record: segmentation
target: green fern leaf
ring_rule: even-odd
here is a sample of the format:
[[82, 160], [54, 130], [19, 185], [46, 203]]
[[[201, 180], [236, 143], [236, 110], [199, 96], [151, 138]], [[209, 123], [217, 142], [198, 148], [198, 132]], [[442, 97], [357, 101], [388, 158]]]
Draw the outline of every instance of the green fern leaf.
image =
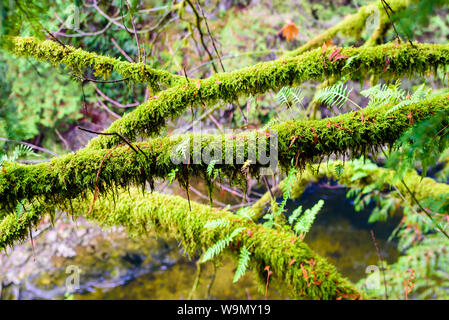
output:
[[311, 209], [307, 209], [301, 217], [299, 218], [297, 223], [295, 224], [294, 229], [295, 233], [301, 235], [302, 238], [308, 233], [316, 217], [316, 216], [323, 206], [324, 202], [321, 198]]
[[243, 228], [238, 228], [234, 230], [231, 234], [227, 235], [225, 238], [218, 241], [212, 246], [206, 250], [200, 262], [203, 263], [215, 257], [221, 253], [232, 241], [238, 234], [242, 232], [242, 231], [246, 229], [242, 227]]
[[288, 221], [290, 225], [294, 225], [293, 224], [300, 215], [301, 215], [302, 211], [302, 206], [300, 206], [296, 209], [295, 209], [289, 218]]
[[356, 103], [349, 99], [349, 95], [352, 91], [352, 88], [348, 88], [342, 83], [338, 83], [334, 85], [324, 88], [317, 92], [314, 98], [314, 101], [328, 105], [329, 107], [334, 105], [340, 109], [349, 101], [350, 102], [360, 109], [362, 109]]
[[229, 220], [222, 218], [221, 219], [217, 219], [210, 221], [209, 221], [203, 226], [206, 228], [212, 228], [210, 229], [217, 228], [223, 228], [228, 227], [230, 223]]
[[236, 271], [234, 276], [233, 283], [235, 283], [245, 274], [248, 267], [248, 264], [250, 260], [251, 252], [245, 247], [247, 246], [243, 246], [240, 251], [239, 259]]

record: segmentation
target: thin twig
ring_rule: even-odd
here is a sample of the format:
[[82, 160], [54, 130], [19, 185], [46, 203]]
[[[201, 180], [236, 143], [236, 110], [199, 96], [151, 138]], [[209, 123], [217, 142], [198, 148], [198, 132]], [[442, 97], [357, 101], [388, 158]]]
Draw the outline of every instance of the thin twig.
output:
[[148, 159], [149, 159], [147, 154], [143, 152], [137, 144], [136, 145], [135, 147], [122, 135], [116, 132], [107, 133], [99, 132], [91, 130], [78, 126], [77, 128], [82, 131], [83, 131], [99, 135], [105, 135], [110, 136], [115, 135], [117, 136], [125, 142], [131, 149], [137, 153], [139, 153], [139, 151]]
[[135, 61], [120, 47], [117, 43], [114, 38], [111, 38], [111, 41], [113, 44], [122, 54], [129, 62], [134, 63]]
[[205, 22], [206, 28], [209, 36], [212, 42], [216, 55], [219, 60], [223, 72], [226, 72], [221, 58], [215, 43], [215, 41], [212, 35], [208, 24], [207, 19], [203, 10], [201, 6], [200, 5], [199, 1], [196, 1], [197, 4], [200, 9], [203, 18]]
[[[394, 11], [386, 1], [387, 0], [381, 0], [381, 2], [386, 13], [388, 17], [399, 40], [400, 40], [400, 36], [396, 27], [392, 20], [389, 12], [387, 11], [390, 10], [392, 14], [396, 14], [395, 13]], [[408, 36], [407, 34], [407, 36], [408, 40], [412, 47], [415, 47]]]
[[33, 149], [37, 150], [50, 154], [54, 156], [59, 156], [59, 154], [57, 153], [42, 147], [40, 147], [30, 143], [13, 140], [1, 137], [0, 136], [0, 141], [11, 142], [13, 143], [25, 145]]
[[71, 73], [71, 75], [77, 78], [83, 82], [83, 83], [86, 82], [103, 83], [116, 83], [125, 81], [129, 80], [129, 78], [125, 78], [116, 80], [99, 80], [90, 78], [82, 77], [79, 76], [73, 73]]
[[383, 275], [384, 280], [385, 296], [386, 300], [388, 300], [387, 285], [386, 281], [385, 270], [383, 260], [381, 254], [381, 253], [377, 244], [376, 238], [375, 238], [373, 230], [371, 230], [371, 235], [372, 237], [376, 248], [377, 254], [381, 264], [381, 268]]

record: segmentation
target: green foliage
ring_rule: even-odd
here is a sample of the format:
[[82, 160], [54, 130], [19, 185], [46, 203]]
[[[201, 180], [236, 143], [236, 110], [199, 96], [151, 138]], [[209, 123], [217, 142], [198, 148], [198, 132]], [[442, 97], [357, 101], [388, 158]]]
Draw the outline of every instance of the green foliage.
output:
[[281, 105], [285, 105], [290, 108], [294, 105], [304, 107], [303, 102], [305, 96], [304, 95], [303, 91], [298, 87], [282, 87], [281, 89], [276, 95], [274, 99], [277, 102]]
[[302, 206], [299, 206], [299, 207], [295, 209], [289, 217], [288, 219], [288, 223], [291, 225], [293, 225], [293, 224], [301, 214], [302, 212]]
[[374, 107], [388, 103], [395, 104], [404, 99], [406, 95], [406, 92], [400, 88], [402, 84], [398, 81], [394, 84], [387, 85], [385, 84], [379, 84], [366, 90], [359, 92], [364, 96], [369, 98], [369, 102], [368, 107]]
[[33, 149], [26, 145], [20, 144], [15, 147], [10, 155], [7, 154], [3, 154], [0, 158], [0, 169], [1, 169], [5, 162], [9, 161], [10, 162], [14, 162], [20, 158], [24, 157], [37, 156], [39, 156], [38, 155], [34, 153]]
[[293, 229], [297, 235], [299, 235], [302, 240], [309, 231], [318, 213], [322, 208], [324, 204], [324, 202], [321, 198], [312, 208], [305, 210], [305, 211], [299, 218], [293, 219], [292, 220], [291, 224], [292, 226], [296, 219], [296, 222], [294, 226]]
[[203, 226], [206, 228], [212, 228], [210, 229], [219, 228], [225, 228], [229, 226], [230, 225], [229, 220], [225, 219], [214, 219], [216, 220], [209, 221]]
[[344, 171], [344, 165], [339, 163], [335, 167], [335, 172], [337, 176], [338, 180], [341, 177]]
[[392, 18], [394, 23], [397, 25], [397, 29], [405, 40], [410, 39], [416, 39], [416, 36], [423, 27], [428, 25], [431, 18], [435, 16], [435, 12], [437, 8], [447, 5], [449, 1], [445, 0], [421, 0], [414, 3], [410, 4], [406, 9], [400, 12], [395, 13]]
[[253, 220], [252, 218], [255, 214], [253, 209], [250, 207], [244, 207], [240, 209], [236, 212], [236, 216], [237, 215], [252, 221]]
[[344, 83], [337, 83], [337, 84], [324, 88], [317, 92], [314, 98], [314, 101], [325, 104], [330, 107], [335, 105], [336, 107], [340, 109], [349, 101], [358, 108], [361, 109], [358, 104], [349, 99], [349, 95], [352, 91], [352, 88], [348, 88]]
[[176, 169], [172, 169], [168, 175], [167, 177], [169, 178], [169, 184], [171, 184], [176, 177], [177, 171], [178, 173], [178, 168], [174, 168]]
[[[396, 170], [399, 179], [409, 170], [415, 167], [418, 162], [422, 169], [422, 177], [426, 176], [427, 171], [430, 166], [434, 166], [437, 162], [442, 152], [449, 147], [449, 137], [447, 134], [449, 131], [448, 121], [449, 111], [440, 111], [428, 119], [414, 126], [402, 135], [395, 145], [395, 151], [390, 154], [387, 160], [387, 166]], [[414, 113], [410, 112], [409, 115], [410, 121], [413, 121]]]
[[50, 5], [50, 1], [43, 0], [35, 1], [11, 0], [0, 0], [0, 41], [4, 41], [4, 36], [9, 35], [18, 35], [25, 24], [32, 31], [34, 35], [42, 35], [42, 25], [41, 21], [44, 20], [45, 14], [47, 12]]
[[248, 247], [244, 246], [240, 249], [240, 253], [237, 267], [235, 273], [233, 281], [233, 283], [235, 283], [245, 274], [248, 267], [248, 263], [249, 263], [251, 256], [251, 252], [246, 248]]
[[290, 199], [294, 188], [297, 182], [297, 176], [298, 172], [293, 166], [289, 171], [287, 177], [284, 179], [282, 187], [283, 195], [283, 199], [278, 209], [275, 205], [272, 204], [271, 213], [266, 214], [263, 218], [267, 220], [263, 225], [270, 228], [276, 224], [276, 218], [283, 214], [285, 207], [287, 203], [288, 199]]
[[235, 237], [245, 230], [245, 228], [236, 228], [230, 234], [226, 235], [224, 239], [219, 240], [205, 251], [200, 261], [202, 263], [203, 263], [215, 257], [221, 253], [227, 247], [228, 247]]

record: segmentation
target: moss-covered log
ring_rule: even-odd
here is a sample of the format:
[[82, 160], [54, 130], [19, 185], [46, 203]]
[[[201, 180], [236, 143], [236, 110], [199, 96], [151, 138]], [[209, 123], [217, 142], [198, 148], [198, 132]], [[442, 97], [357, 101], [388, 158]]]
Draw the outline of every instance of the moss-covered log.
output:
[[[315, 160], [320, 160], [328, 155], [349, 153], [353, 158], [371, 151], [375, 152], [381, 146], [394, 143], [411, 125], [423, 121], [439, 111], [449, 109], [449, 100], [446, 93], [418, 103], [404, 106], [386, 114], [391, 105], [367, 109], [317, 121], [289, 121], [273, 126], [270, 133], [251, 131], [234, 135], [198, 135], [190, 134], [172, 137], [152, 139], [138, 144], [145, 155], [137, 153], [128, 146], [120, 146], [111, 150], [103, 149], [96, 150], [88, 148], [54, 159], [50, 162], [34, 165], [26, 165], [11, 163], [5, 164], [0, 173], [0, 209], [12, 211], [18, 202], [24, 199], [31, 201], [36, 198], [52, 202], [64, 202], [97, 189], [101, 192], [112, 190], [116, 186], [126, 186], [133, 183], [143, 185], [148, 181], [152, 184], [156, 178], [166, 178], [172, 171], [177, 169], [176, 177], [184, 186], [188, 184], [189, 176], [199, 176], [208, 179], [206, 171], [211, 158], [217, 160], [215, 168], [222, 170], [223, 175], [228, 176], [231, 181], [247, 180], [242, 171], [245, 160], [254, 160], [247, 169], [250, 174], [257, 175], [259, 169], [268, 164], [260, 161], [259, 153], [255, 148], [267, 150], [266, 157], [277, 156], [282, 167], [286, 169], [292, 165], [302, 167]], [[277, 132], [278, 145], [276, 149], [270, 148], [274, 143]], [[252, 152], [257, 157], [253, 159], [247, 156]], [[240, 155], [241, 162], [237, 162], [236, 153]], [[179, 157], [180, 149], [185, 157]], [[204, 155], [210, 155], [206, 162]]]
[[[334, 267], [322, 257], [316, 254], [303, 242], [296, 238], [293, 232], [268, 229], [240, 217], [228, 211], [214, 209], [208, 206], [192, 202], [190, 212], [188, 201], [180, 197], [153, 193], [143, 194], [136, 189], [132, 189], [128, 192], [121, 193], [116, 201], [105, 198], [98, 199], [91, 213], [86, 215], [87, 218], [105, 226], [124, 226], [133, 234], [145, 234], [151, 229], [161, 235], [178, 240], [189, 255], [200, 254], [238, 228], [242, 228], [242, 232], [233, 240], [232, 245], [224, 251], [238, 260], [239, 248], [244, 245], [251, 251], [250, 264], [261, 288], [265, 288], [268, 273], [264, 270], [267, 265], [273, 273], [270, 277], [270, 287], [274, 285], [295, 299], [353, 299], [360, 298], [360, 294], [349, 281], [341, 276]], [[43, 212], [41, 208], [27, 211], [18, 221], [14, 215], [7, 216], [0, 224], [0, 249], [26, 237], [30, 222], [39, 221]], [[74, 214], [83, 215], [87, 212], [89, 201], [82, 199], [73, 202]], [[218, 218], [230, 221], [227, 227], [210, 229], [204, 226], [207, 222]]]

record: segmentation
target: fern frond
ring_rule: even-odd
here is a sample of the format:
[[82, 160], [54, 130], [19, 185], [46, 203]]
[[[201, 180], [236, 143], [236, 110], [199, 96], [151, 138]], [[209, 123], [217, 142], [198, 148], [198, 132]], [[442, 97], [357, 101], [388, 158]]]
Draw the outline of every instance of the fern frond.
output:
[[361, 109], [359, 105], [349, 99], [349, 95], [352, 91], [352, 88], [349, 88], [342, 83], [338, 83], [332, 86], [326, 87], [317, 92], [314, 98], [314, 101], [328, 105], [329, 107], [334, 105], [340, 109], [349, 101], [350, 102], [360, 109]]
[[208, 176], [211, 177], [214, 169], [215, 163], [216, 165], [217, 160], [213, 159], [215, 160], [211, 160], [209, 164], [208, 163], [207, 172]]
[[324, 202], [321, 198], [311, 209], [307, 209], [301, 217], [299, 218], [297, 223], [295, 224], [294, 229], [295, 233], [301, 235], [302, 239], [304, 237], [306, 233], [308, 233], [316, 217], [316, 216], [323, 206]]
[[305, 97], [303, 92], [300, 87], [295, 87], [290, 90], [290, 96], [289, 96], [292, 102], [293, 102], [297, 105], [300, 105], [304, 107], [303, 104], [304, 97]]
[[369, 98], [369, 102], [368, 106], [375, 106], [388, 103], [396, 104], [404, 99], [406, 95], [406, 92], [400, 88], [400, 83], [399, 80], [396, 84], [387, 86], [386, 84], [379, 84], [366, 90], [360, 91], [361, 95]]
[[172, 169], [168, 175], [169, 181], [169, 186], [172, 183], [176, 176], [176, 172], [178, 171], [178, 168], [174, 168], [176, 169]]
[[234, 276], [233, 283], [235, 283], [245, 274], [248, 267], [248, 264], [250, 260], [251, 252], [245, 247], [247, 246], [243, 246], [240, 251], [240, 253], [237, 268]]
[[288, 87], [282, 87], [276, 95], [275, 97], [275, 101], [276, 101], [281, 105], [287, 104], [287, 106], [289, 101], [288, 97], [290, 88]]
[[299, 206], [298, 208], [293, 211], [291, 215], [288, 219], [288, 222], [290, 225], [294, 225], [293, 224], [300, 215], [301, 215], [302, 211], [302, 206]]
[[286, 205], [287, 201], [291, 196], [293, 189], [297, 182], [297, 175], [298, 171], [294, 168], [291, 168], [286, 178], [283, 183], [282, 189], [283, 193], [283, 201], [282, 201], [276, 214], [276, 216], [282, 213], [283, 212]]
[[340, 179], [344, 171], [344, 166], [340, 163], [335, 166], [335, 172], [338, 178]]
[[212, 228], [210, 229], [217, 228], [223, 228], [228, 227], [230, 223], [229, 220], [222, 218], [218, 219], [217, 219], [210, 221], [209, 221], [203, 226], [206, 228]]
[[234, 230], [231, 234], [227, 235], [225, 238], [218, 241], [212, 246], [206, 250], [200, 262], [203, 263], [215, 257], [221, 253], [232, 241], [238, 234], [242, 232], [242, 231], [246, 229], [242, 227], [243, 228], [238, 228]]
[[236, 212], [236, 215], [246, 218], [250, 220], [252, 220], [252, 218], [251, 217], [255, 215], [253, 208], [249, 207], [244, 207], [242, 208]]
[[281, 105], [287, 105], [287, 107], [292, 107], [294, 104], [303, 106], [304, 94], [300, 87], [296, 87], [292, 88], [288, 87], [284, 87], [279, 90], [275, 97], [275, 101], [276, 101]]

